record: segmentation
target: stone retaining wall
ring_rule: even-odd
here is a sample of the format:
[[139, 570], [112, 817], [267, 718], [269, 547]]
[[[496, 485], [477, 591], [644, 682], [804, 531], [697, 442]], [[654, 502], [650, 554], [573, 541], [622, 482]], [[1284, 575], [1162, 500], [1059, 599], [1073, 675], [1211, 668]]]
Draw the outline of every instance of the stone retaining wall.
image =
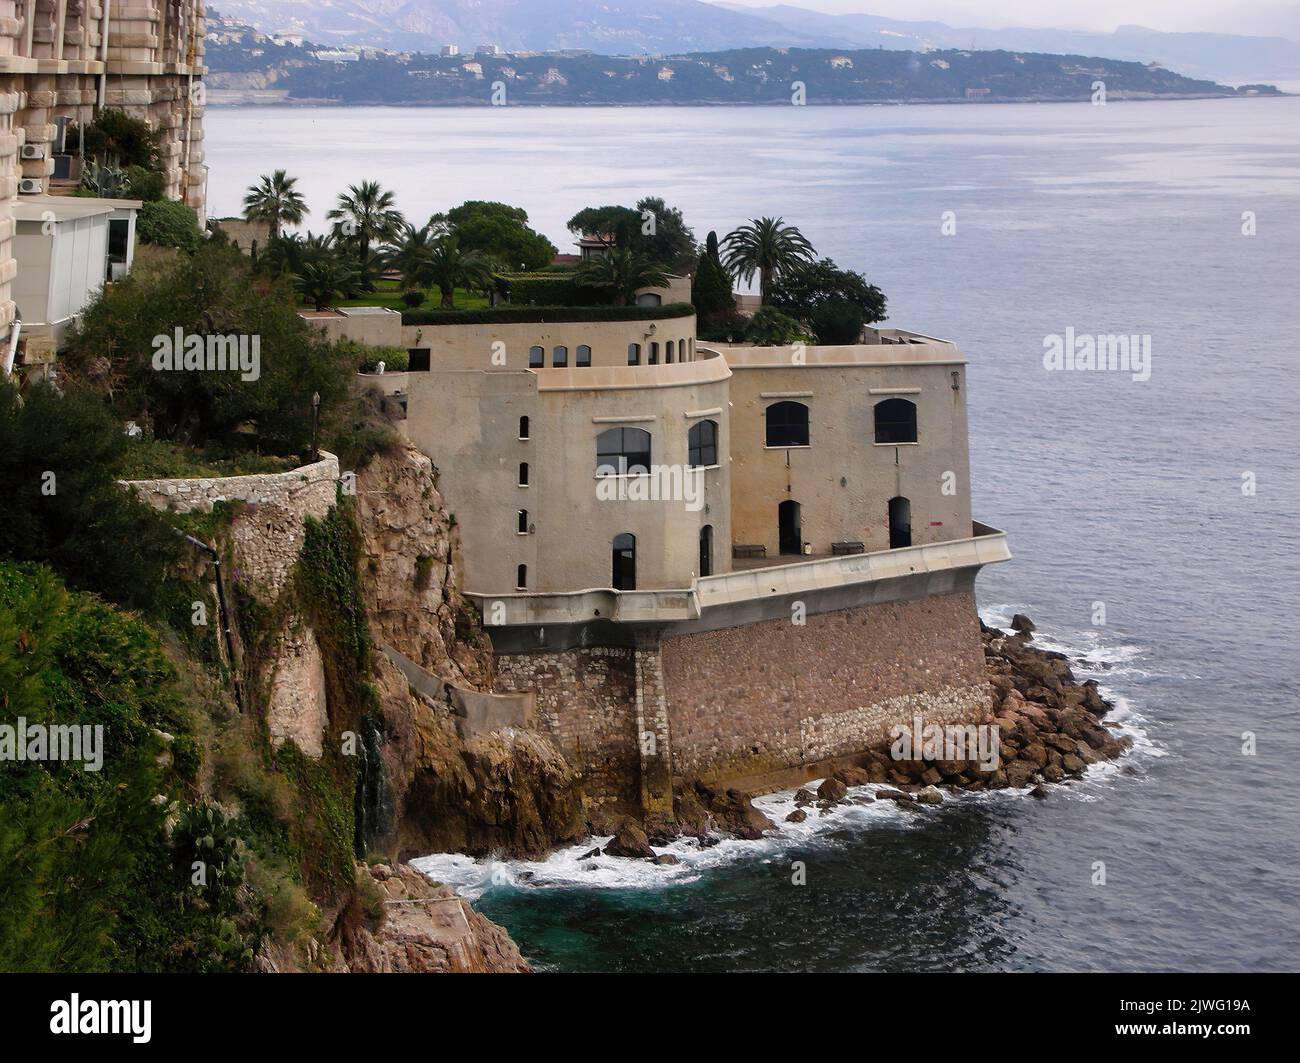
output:
[[184, 513], [195, 511], [210, 512], [216, 502], [245, 502], [250, 508], [247, 514], [235, 522], [232, 532], [235, 545], [236, 579], [248, 581], [260, 591], [274, 597], [282, 587], [301, 548], [304, 517], [323, 518], [335, 503], [339, 464], [336, 456], [324, 452], [320, 461], [281, 473], [223, 477], [125, 481], [125, 485], [156, 509]]
[[960, 592], [808, 616], [803, 626], [781, 619], [702, 633], [644, 639], [637, 648], [589, 647], [558, 652], [498, 656], [498, 691], [536, 691], [539, 722], [586, 777], [589, 795], [597, 804], [634, 801], [647, 811], [664, 811], [670, 776], [694, 776], [716, 782], [741, 780], [831, 758], [858, 754], [888, 739], [890, 729], [921, 715], [926, 723], [978, 722], [986, 718], [991, 704], [973, 594]]

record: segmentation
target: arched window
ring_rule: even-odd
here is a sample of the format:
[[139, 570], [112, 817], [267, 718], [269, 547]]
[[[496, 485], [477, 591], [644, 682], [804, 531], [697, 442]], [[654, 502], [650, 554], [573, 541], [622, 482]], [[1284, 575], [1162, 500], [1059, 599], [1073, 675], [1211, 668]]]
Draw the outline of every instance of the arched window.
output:
[[568, 346], [558, 345], [553, 348], [552, 367], [567, 367], [568, 361]]
[[650, 349], [648, 363], [652, 365], [658, 364], [659, 360], [659, 343], [656, 341], [650, 343]]
[[641, 345], [637, 343], [632, 343], [628, 345], [627, 354], [627, 365], [640, 365], [641, 361]]
[[519, 423], [518, 438], [522, 440], [526, 440], [530, 438], [530, 419], [527, 415], [519, 417]]
[[711, 525], [705, 525], [700, 529], [699, 544], [699, 569], [698, 573], [701, 578], [713, 575], [713, 529]]
[[604, 475], [635, 473], [645, 473], [649, 471], [651, 462], [651, 437], [649, 432], [638, 428], [613, 428], [600, 433], [597, 439], [597, 474]]
[[530, 347], [528, 367], [531, 369], [543, 368], [545, 363], [545, 352], [543, 347], [535, 345]]
[[801, 402], [783, 401], [769, 406], [766, 411], [766, 445], [770, 447], [805, 446], [809, 445], [809, 408]]
[[668, 365], [674, 362], [675, 346], [675, 341], [667, 341], [665, 348], [665, 361]]
[[520, 509], [517, 513], [517, 532], [520, 534], [528, 534], [529, 530], [528, 510], [524, 509]]
[[891, 499], [888, 504], [889, 536], [889, 548], [894, 549], [912, 546], [910, 501], [906, 498], [900, 496]]
[[518, 486], [525, 487], [529, 485], [529, 466], [527, 462], [520, 462], [518, 469]]
[[629, 533], [621, 533], [614, 538], [612, 544], [612, 587], [617, 590], [636, 590], [636, 537]]
[[659, 294], [647, 292], [641, 294], [636, 297], [636, 304], [639, 306], [658, 306], [662, 305], [662, 298]]
[[527, 586], [527, 564], [521, 564], [517, 566], [517, 576], [516, 585], [518, 589], [525, 589]]
[[691, 426], [688, 432], [688, 463], [690, 467], [718, 465], [718, 449], [717, 445], [718, 431], [717, 421], [703, 420]]
[[592, 351], [590, 345], [581, 345], [577, 347], [575, 354], [575, 365], [578, 367], [591, 367], [591, 361]]
[[874, 408], [874, 422], [875, 442], [882, 444], [912, 443], [917, 441], [917, 408], [914, 402], [899, 398], [891, 398], [876, 404]]

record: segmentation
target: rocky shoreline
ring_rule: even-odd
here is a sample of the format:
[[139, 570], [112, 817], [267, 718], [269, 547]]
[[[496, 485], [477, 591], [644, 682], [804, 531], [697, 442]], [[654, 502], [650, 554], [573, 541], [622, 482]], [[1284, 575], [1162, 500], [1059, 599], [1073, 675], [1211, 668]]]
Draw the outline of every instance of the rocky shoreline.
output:
[[[998, 729], [997, 762], [972, 760], [898, 759], [888, 743], [859, 755], [824, 779], [815, 792], [805, 788], [796, 793], [796, 809], [785, 818], [800, 823], [818, 808], [823, 812], [844, 801], [860, 803], [889, 800], [908, 805], [939, 805], [947, 795], [987, 790], [1028, 788], [1032, 797], [1047, 797], [1046, 784], [1058, 784], [1083, 775], [1091, 764], [1119, 757], [1131, 747], [1131, 739], [1111, 733], [1113, 725], [1103, 721], [1114, 706], [1102, 697], [1094, 680], [1077, 681], [1065, 654], [1031, 646], [1035, 626], [1029, 618], [1016, 614], [1010, 633], [980, 624], [992, 698], [991, 713], [980, 724]], [[675, 824], [644, 824], [625, 819], [603, 852], [607, 855], [675, 862], [669, 854], [656, 855], [653, 845], [663, 846], [680, 837], [693, 837], [708, 845], [725, 835], [753, 841], [777, 825], [754, 805], [750, 795], [739, 790], [714, 788], [697, 780], [677, 780], [674, 789]], [[848, 796], [849, 787], [882, 786], [872, 794], [861, 792]]]

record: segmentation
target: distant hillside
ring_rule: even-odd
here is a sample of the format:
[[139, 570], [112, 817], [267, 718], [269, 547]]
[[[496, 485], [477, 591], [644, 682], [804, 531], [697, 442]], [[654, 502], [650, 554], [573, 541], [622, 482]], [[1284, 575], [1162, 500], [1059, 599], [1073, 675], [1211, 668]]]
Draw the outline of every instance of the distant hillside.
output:
[[478, 0], [220, 0], [219, 9], [269, 33], [297, 33], [328, 48], [349, 45], [438, 54], [443, 45], [457, 45], [463, 53], [488, 43], [507, 51], [589, 50], [602, 54], [677, 54], [753, 47], [884, 48], [893, 50], [974, 49], [1086, 55], [1146, 63], [1154, 61], [1192, 77], [1223, 82], [1300, 81], [1300, 43], [1280, 37], [1256, 37], [1218, 33], [1169, 33], [1125, 25], [1113, 33], [1092, 33], [1049, 28], [957, 28], [938, 22], [889, 19], [869, 14], [830, 15], [789, 4], [760, 7], [682, 0]]
[[207, 58], [216, 103], [225, 89], [238, 102], [259, 96], [273, 102], [324, 102], [346, 104], [489, 105], [495, 86], [502, 85], [509, 105], [790, 104], [800, 82], [809, 104], [923, 101], [1089, 100], [1096, 81], [1105, 82], [1108, 99], [1236, 95], [1235, 89], [1210, 81], [1190, 79], [1156, 66], [1077, 56], [947, 50], [919, 54], [904, 51], [752, 48], [677, 55], [661, 58], [526, 53], [458, 56], [327, 52], [313, 45], [276, 45], [250, 29], [238, 30], [227, 24], [209, 38]]

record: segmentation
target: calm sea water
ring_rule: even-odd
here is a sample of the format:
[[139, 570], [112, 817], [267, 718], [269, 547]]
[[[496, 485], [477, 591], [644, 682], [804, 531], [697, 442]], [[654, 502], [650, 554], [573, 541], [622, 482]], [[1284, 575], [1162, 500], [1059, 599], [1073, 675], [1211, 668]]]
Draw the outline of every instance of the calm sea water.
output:
[[[568, 242], [563, 222], [581, 207], [658, 194], [682, 208], [701, 236], [760, 214], [782, 214], [837, 262], [863, 271], [889, 294], [892, 324], [956, 339], [968, 356], [975, 515], [1009, 531], [1017, 560], [982, 574], [978, 597], [987, 617], [1029, 611], [1046, 641], [1090, 661], [1075, 670], [1101, 680], [1138, 742], [1131, 757], [1041, 802], [1004, 794], [958, 800], [929, 815], [856, 807], [764, 841], [680, 852], [678, 868], [577, 859], [578, 849], [536, 866], [433, 857], [429, 871], [470, 891], [541, 968], [573, 970], [1293, 969], [1300, 964], [1300, 649], [1300, 382], [1300, 99], [977, 107], [545, 110], [217, 110], [206, 118], [213, 213], [235, 213], [244, 186], [277, 166], [298, 175], [318, 218], [345, 183], [374, 177], [396, 191], [400, 207], [416, 220], [474, 197], [521, 204], [558, 245]], [[1153, 373], [1145, 383], [1120, 373], [1046, 372], [1042, 362], [1044, 336], [1074, 331], [1150, 335]], [[807, 885], [792, 885], [792, 862], [806, 864]], [[956, 213], [956, 235], [940, 234], [945, 211]], [[1243, 732], [1254, 733], [1258, 752], [1243, 756]], [[1241, 234], [1245, 211], [1256, 217], [1256, 236]]]

